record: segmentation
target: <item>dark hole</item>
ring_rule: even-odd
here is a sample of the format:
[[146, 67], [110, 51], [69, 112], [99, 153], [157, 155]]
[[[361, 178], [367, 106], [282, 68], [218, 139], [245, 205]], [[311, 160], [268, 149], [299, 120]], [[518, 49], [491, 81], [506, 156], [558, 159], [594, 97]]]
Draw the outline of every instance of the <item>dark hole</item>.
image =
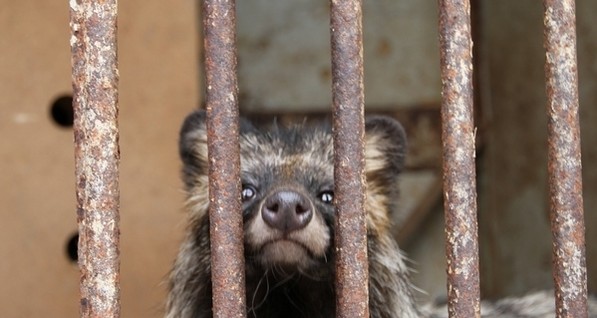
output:
[[51, 115], [55, 123], [60, 126], [65, 127], [72, 127], [74, 119], [73, 100], [72, 96], [65, 95], [58, 98], [52, 103], [51, 108]]
[[70, 261], [75, 262], [79, 261], [78, 260], [78, 248], [79, 234], [77, 233], [73, 235], [72, 235], [70, 239], [68, 240], [66, 248], [66, 252], [68, 257]]

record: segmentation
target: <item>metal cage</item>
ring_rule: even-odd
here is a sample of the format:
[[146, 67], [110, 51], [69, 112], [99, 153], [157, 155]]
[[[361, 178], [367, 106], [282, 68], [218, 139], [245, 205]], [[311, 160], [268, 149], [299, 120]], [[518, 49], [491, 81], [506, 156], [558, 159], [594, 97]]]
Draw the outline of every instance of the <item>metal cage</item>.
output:
[[[118, 317], [120, 313], [119, 258], [119, 213], [118, 78], [116, 28], [117, 0], [96, 1], [71, 1], [71, 39], [75, 117], [75, 145], [81, 281], [81, 317]], [[473, 64], [469, 0], [439, 0], [439, 22], [441, 55], [443, 168], [448, 284], [448, 310], [451, 317], [480, 317], [480, 302], [475, 173], [475, 126], [473, 120]], [[549, 189], [553, 240], [553, 273], [558, 317], [587, 317], [587, 290], [582, 193], [576, 47], [575, 4], [574, 0], [544, 0], [544, 10], [546, 60], [545, 68], [548, 98]], [[238, 138], [223, 137], [231, 133], [238, 136], [238, 119], [235, 32], [235, 0], [203, 0], [208, 127], [210, 163], [210, 195], [213, 203], [210, 208], [212, 252], [214, 317], [245, 317], [244, 262], [242, 255], [242, 221], [239, 214], [240, 198]], [[344, 180], [362, 180], [364, 166], [363, 143], [364, 125], [362, 21], [361, 0], [331, 0], [331, 22], [335, 175], [338, 215], [336, 241], [341, 251], [337, 256], [337, 317], [368, 317], [368, 294], [363, 182], [349, 183]], [[341, 158], [352, 158], [349, 163]]]

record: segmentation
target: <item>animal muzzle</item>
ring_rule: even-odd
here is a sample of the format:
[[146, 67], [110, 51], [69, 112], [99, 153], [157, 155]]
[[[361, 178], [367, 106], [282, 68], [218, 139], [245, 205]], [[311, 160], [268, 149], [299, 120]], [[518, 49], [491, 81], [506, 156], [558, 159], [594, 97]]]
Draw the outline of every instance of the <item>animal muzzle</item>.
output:
[[309, 223], [313, 217], [314, 209], [310, 200], [305, 195], [293, 190], [283, 189], [272, 193], [266, 198], [261, 208], [261, 215], [265, 223], [272, 228], [280, 231], [285, 234], [305, 228]]

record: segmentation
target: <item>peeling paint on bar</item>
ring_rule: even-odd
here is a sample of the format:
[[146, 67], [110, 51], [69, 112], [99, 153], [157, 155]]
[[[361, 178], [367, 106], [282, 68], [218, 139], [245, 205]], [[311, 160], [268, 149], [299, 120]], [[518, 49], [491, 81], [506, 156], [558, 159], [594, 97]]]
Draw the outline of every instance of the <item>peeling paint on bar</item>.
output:
[[480, 317], [480, 302], [477, 209], [475, 171], [475, 132], [473, 116], [473, 77], [471, 25], [470, 18], [470, 2], [466, 0], [439, 0], [440, 11], [439, 22], [442, 88], [442, 127], [444, 204], [446, 223], [446, 246], [448, 285], [448, 312], [450, 317]]
[[584, 214], [583, 209], [579, 115], [578, 110], [578, 80], [576, 47], [575, 2], [571, 0], [544, 0], [545, 14], [544, 18], [546, 58], [546, 83], [548, 99], [547, 111], [548, 115], [548, 161], [551, 222], [553, 237], [553, 269], [555, 285], [556, 309], [556, 317], [587, 317], [587, 286]]
[[335, 181], [336, 227], [335, 239], [336, 245], [336, 317], [354, 318], [359, 317], [369, 317], [368, 298], [368, 266], [366, 229], [364, 209], [365, 196], [364, 191], [365, 182], [364, 175], [364, 109], [363, 72], [362, 19], [362, 4], [360, 0], [331, 0], [331, 18], [333, 119], [335, 159], [334, 172]]
[[213, 316], [223, 318], [246, 317], [245, 283], [245, 270], [243, 244], [243, 232], [240, 193], [239, 117], [237, 97], [238, 86], [236, 73], [237, 65], [236, 53], [235, 14], [235, 0], [203, 0], [203, 19], [205, 56], [206, 92], [209, 166], [210, 226], [212, 282], [213, 298]]
[[86, 0], [70, 0], [72, 68], [74, 99], [74, 126], [77, 215], [79, 226], [79, 263], [81, 275], [80, 284], [80, 317], [120, 317], [119, 254], [119, 182], [118, 109], [118, 82], [116, 34], [117, 0], [96, 1]]

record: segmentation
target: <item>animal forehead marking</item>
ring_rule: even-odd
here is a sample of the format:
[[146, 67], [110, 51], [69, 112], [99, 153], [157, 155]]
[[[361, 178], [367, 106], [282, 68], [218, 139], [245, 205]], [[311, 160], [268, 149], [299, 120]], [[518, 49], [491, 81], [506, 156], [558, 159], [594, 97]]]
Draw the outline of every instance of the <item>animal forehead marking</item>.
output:
[[280, 151], [263, 155], [253, 155], [243, 156], [241, 159], [241, 165], [249, 169], [258, 167], [260, 166], [268, 168], [274, 168], [278, 167], [283, 169], [284, 172], [292, 173], [294, 169], [300, 169], [307, 170], [315, 168], [326, 168], [332, 165], [332, 161], [325, 159], [327, 157], [309, 152], [305, 152], [293, 154], [286, 154]]
[[310, 170], [310, 164], [313, 158], [310, 158], [303, 153], [301, 154], [291, 155], [286, 158], [281, 165], [282, 169], [281, 170], [285, 177], [291, 177], [295, 174], [297, 169], [301, 169], [305, 171]]
[[241, 148], [241, 165], [243, 169], [248, 172], [257, 169], [277, 169], [283, 176], [292, 178], [296, 173], [303, 173], [315, 170], [333, 170], [333, 148], [331, 135], [319, 132], [310, 132], [305, 134], [303, 139], [291, 141], [287, 141], [283, 138], [278, 138], [274, 135], [256, 135], [252, 134], [242, 135]]

